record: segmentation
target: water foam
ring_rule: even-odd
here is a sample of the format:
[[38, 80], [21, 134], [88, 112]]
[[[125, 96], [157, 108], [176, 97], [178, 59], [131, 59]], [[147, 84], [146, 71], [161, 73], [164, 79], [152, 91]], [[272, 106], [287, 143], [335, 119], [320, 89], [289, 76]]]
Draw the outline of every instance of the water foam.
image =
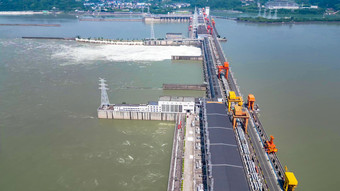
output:
[[83, 63], [87, 61], [95, 61], [99, 60], [104, 61], [160, 61], [170, 59], [172, 55], [191, 56], [201, 56], [201, 51], [199, 48], [190, 46], [140, 46], [118, 45], [93, 45], [71, 46], [65, 45], [60, 47], [52, 54], [52, 58], [73, 61], [67, 64], [76, 64]]

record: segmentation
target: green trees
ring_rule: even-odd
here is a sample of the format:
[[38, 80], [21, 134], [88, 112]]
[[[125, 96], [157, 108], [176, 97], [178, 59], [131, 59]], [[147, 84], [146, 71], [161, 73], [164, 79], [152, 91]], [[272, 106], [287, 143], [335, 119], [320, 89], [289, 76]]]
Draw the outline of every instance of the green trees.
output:
[[233, 8], [241, 6], [241, 1], [239, 0], [212, 0], [206, 1], [208, 0], [177, 0], [180, 2], [186, 2], [191, 4], [191, 6], [201, 7], [208, 6], [209, 6], [214, 9], [233, 9]]
[[340, 18], [304, 18], [302, 17], [298, 18], [294, 17], [288, 18], [270, 19], [265, 18], [261, 17], [241, 17], [237, 18], [238, 21], [242, 21], [258, 23], [282, 23], [301, 22], [339, 22], [340, 20]]
[[[37, 10], [51, 10], [54, 6], [59, 10], [66, 11], [70, 11], [76, 9], [83, 9], [83, 0], [0, 0], [0, 11], [14, 11]], [[209, 6], [213, 9], [235, 9], [244, 11], [248, 11], [248, 9], [256, 9], [257, 7], [256, 3], [251, 4], [250, 6], [242, 7], [242, 4], [240, 0], [179, 0], [169, 0], [164, 3], [181, 2], [186, 3], [190, 3], [192, 7], [200, 7]], [[340, 0], [295, 0], [297, 3], [307, 5], [317, 5], [322, 8], [333, 8], [336, 10], [340, 10]], [[161, 10], [159, 6], [162, 1], [160, 0], [152, 1], [154, 5], [150, 8], [155, 12], [164, 13], [171, 10]], [[263, 4], [270, 0], [260, 0], [260, 3]]]
[[312, 4], [316, 4], [320, 6], [320, 7], [327, 8], [335, 8], [336, 10], [336, 7], [340, 7], [340, 0], [310, 0], [310, 1]]
[[50, 10], [54, 7], [59, 10], [66, 11], [70, 11], [76, 9], [83, 8], [82, 1], [72, 0], [0, 0], [0, 11], [22, 11], [31, 10], [35, 11], [40, 10]]

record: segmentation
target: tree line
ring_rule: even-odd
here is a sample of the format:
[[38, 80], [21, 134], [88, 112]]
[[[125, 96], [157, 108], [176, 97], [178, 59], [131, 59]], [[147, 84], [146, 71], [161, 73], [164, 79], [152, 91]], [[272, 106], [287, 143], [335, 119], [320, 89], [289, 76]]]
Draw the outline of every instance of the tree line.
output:
[[[189, 3], [193, 6], [200, 7], [209, 6], [214, 9], [242, 9], [242, 5], [241, 0], [190, 0], [171, 0], [174, 2], [185, 2]], [[295, 0], [295, 2], [301, 5], [302, 3], [305, 5], [317, 5], [322, 8], [333, 8], [337, 10], [340, 10], [340, 0]], [[262, 5], [269, 1], [270, 0], [259, 0], [259, 1]], [[256, 0], [253, 6], [256, 6], [257, 0]]]
[[[83, 9], [83, 0], [0, 0], [0, 11], [13, 11], [36, 10], [50, 10], [54, 7], [60, 10], [65, 11], [70, 11], [76, 9]], [[241, 0], [180, 0], [169, 0], [165, 1], [159, 0], [154, 0], [153, 3], [158, 4], [166, 2], [166, 3], [177, 2], [190, 3], [192, 7], [200, 7], [209, 6], [213, 9], [238, 9], [242, 10], [242, 5]], [[317, 5], [322, 8], [333, 8], [340, 11], [340, 0], [295, 0], [298, 4], [313, 5]], [[260, 3], [263, 4], [269, 0], [259, 0]], [[142, 2], [147, 0], [136, 0]], [[256, 4], [251, 5], [255, 8]]]
[[35, 11], [40, 10], [50, 10], [54, 8], [54, 6], [57, 10], [66, 11], [70, 11], [76, 9], [82, 9], [83, 5], [82, 1], [78, 0], [0, 0], [0, 11], [24, 11], [31, 10]]

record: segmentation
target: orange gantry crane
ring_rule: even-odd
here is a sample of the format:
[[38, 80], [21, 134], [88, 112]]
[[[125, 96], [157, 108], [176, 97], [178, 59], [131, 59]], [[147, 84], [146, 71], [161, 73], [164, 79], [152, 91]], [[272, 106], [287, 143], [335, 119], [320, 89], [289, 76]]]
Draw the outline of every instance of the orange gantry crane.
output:
[[237, 106], [234, 107], [233, 118], [233, 128], [235, 131], [236, 125], [236, 120], [239, 119], [244, 120], [244, 129], [245, 133], [247, 133], [247, 129], [249, 117], [248, 113], [242, 110], [242, 106], [235, 105]]
[[228, 81], [229, 64], [229, 62], [224, 62], [224, 65], [222, 66], [218, 66], [218, 78], [220, 79], [222, 73], [223, 76], [223, 73], [225, 77]]
[[271, 134], [270, 136], [270, 140], [265, 142], [265, 149], [268, 154], [272, 153], [276, 153], [278, 150], [276, 147], [276, 146], [273, 141], [274, 141], [274, 138]]
[[254, 104], [256, 100], [255, 101], [255, 96], [253, 94], [249, 94], [248, 97], [248, 109], [254, 110]]

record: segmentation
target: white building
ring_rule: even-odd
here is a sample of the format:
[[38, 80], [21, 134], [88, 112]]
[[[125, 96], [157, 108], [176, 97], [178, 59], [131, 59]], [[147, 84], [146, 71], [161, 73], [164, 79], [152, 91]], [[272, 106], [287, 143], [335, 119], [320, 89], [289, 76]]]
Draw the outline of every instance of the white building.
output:
[[161, 112], [161, 108], [158, 104], [158, 102], [154, 102], [150, 101], [147, 106], [148, 106], [148, 112]]
[[148, 109], [148, 105], [144, 104], [116, 104], [114, 105], [113, 106], [113, 110], [116, 111], [133, 112], [149, 112]]
[[194, 112], [195, 108], [195, 98], [193, 97], [178, 97], [166, 96], [162, 96], [164, 97], [160, 97], [158, 104], [161, 110], [161, 112], [166, 113], [179, 113]]
[[193, 97], [180, 97], [164, 96], [160, 98], [158, 102], [153, 102], [151, 101], [147, 104], [114, 104], [107, 108], [104, 109], [106, 110], [110, 110], [122, 112], [147, 112], [168, 113], [179, 113], [194, 112], [195, 108], [195, 98]]
[[268, 1], [265, 5], [266, 9], [299, 9], [299, 5], [293, 1], [289, 0], [276, 0], [272, 1]]
[[206, 13], [208, 17], [210, 13], [210, 7], [206, 7], [205, 9], [205, 13]]

